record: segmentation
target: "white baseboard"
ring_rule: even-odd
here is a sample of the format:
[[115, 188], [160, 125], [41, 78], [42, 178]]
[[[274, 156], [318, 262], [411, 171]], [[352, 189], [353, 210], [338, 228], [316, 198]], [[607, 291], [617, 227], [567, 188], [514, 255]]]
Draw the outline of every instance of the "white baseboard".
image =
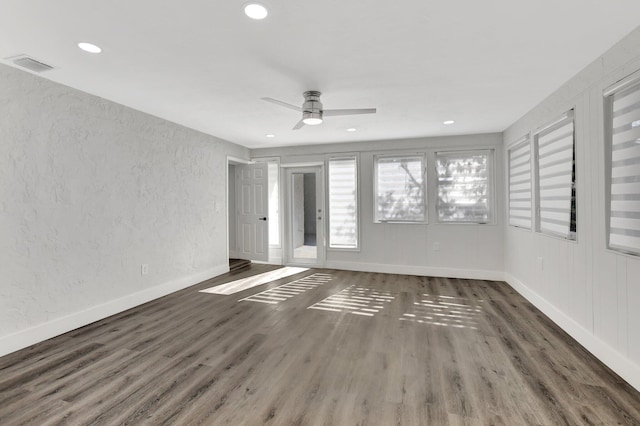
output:
[[164, 283], [96, 306], [59, 318], [47, 322], [0, 338], [0, 357], [40, 342], [132, 308], [169, 294], [191, 286], [229, 271], [229, 265], [225, 264], [210, 269], [187, 277]]
[[614, 371], [636, 389], [640, 391], [640, 367], [593, 334], [593, 333], [572, 319], [509, 273], [505, 273], [505, 281], [514, 289], [539, 309], [555, 323], [583, 346], [597, 358]]
[[446, 277], [454, 278], [473, 279], [502, 281], [504, 278], [504, 273], [500, 271], [453, 268], [431, 267], [407, 265], [372, 263], [333, 261], [327, 260], [325, 266], [327, 268], [356, 271], [401, 274], [423, 276]]

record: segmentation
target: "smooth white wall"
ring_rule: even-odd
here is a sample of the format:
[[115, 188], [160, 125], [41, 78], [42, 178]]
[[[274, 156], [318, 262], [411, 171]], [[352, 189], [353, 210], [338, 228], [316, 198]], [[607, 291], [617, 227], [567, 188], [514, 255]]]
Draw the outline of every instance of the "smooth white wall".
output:
[[[325, 161], [329, 155], [343, 153], [359, 153], [360, 236], [360, 251], [327, 250], [326, 267], [353, 270], [484, 279], [503, 279], [503, 159], [502, 134], [483, 134], [465, 136], [425, 138], [419, 139], [290, 147], [252, 150], [252, 157], [280, 157], [281, 165]], [[434, 158], [434, 151], [463, 150], [472, 150], [477, 149], [495, 149], [496, 224], [437, 224], [435, 208], [436, 196]], [[426, 152], [428, 156], [428, 224], [408, 224], [374, 223], [373, 213], [374, 205], [373, 159], [376, 153]], [[440, 243], [439, 251], [434, 250], [434, 242]]]
[[[577, 243], [507, 226], [505, 233], [505, 268], [507, 281], [527, 297], [587, 348], [633, 385], [640, 390], [640, 280], [640, 258], [617, 253], [606, 249], [605, 220], [605, 170], [604, 111], [603, 92], [605, 88], [640, 68], [640, 27], [617, 44], [510, 127], [504, 133], [505, 149], [525, 134], [573, 107], [576, 112]], [[538, 257], [543, 259], [543, 270], [538, 263]]]
[[[226, 191], [227, 155], [248, 158], [247, 149], [0, 64], [0, 355], [10, 352], [227, 271], [226, 225]], [[149, 274], [141, 276], [141, 264], [149, 264]]]

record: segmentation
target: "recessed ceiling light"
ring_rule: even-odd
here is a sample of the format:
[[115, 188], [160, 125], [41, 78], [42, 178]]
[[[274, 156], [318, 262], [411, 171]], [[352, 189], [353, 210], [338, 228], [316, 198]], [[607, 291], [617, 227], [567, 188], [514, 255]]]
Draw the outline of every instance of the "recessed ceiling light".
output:
[[84, 51], [91, 53], [101, 53], [102, 49], [98, 46], [91, 43], [84, 42], [80, 42], [79, 44], [78, 42], [78, 47]]
[[245, 4], [244, 10], [245, 14], [251, 19], [260, 20], [266, 18], [268, 14], [266, 7], [259, 3], [252, 3]]
[[265, 136], [268, 138], [275, 138], [275, 135], [273, 134], [266, 134]]
[[453, 120], [446, 120], [448, 121], [444, 121], [443, 124], [448, 125], [454, 124], [456, 122]]
[[354, 132], [358, 130], [355, 128], [348, 128], [347, 131], [350, 132]]

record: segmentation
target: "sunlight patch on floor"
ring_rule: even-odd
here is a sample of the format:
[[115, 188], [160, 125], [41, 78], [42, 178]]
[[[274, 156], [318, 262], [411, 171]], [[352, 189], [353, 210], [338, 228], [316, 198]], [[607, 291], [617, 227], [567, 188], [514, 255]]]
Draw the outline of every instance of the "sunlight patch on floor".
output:
[[277, 304], [293, 297], [331, 281], [332, 277], [330, 274], [320, 273], [316, 273], [298, 280], [261, 292], [239, 300], [239, 302], [244, 301], [249, 301], [270, 304]]
[[346, 312], [363, 316], [373, 316], [381, 310], [396, 297], [389, 292], [359, 287], [353, 285], [307, 308], [335, 312]]
[[275, 270], [252, 276], [202, 290], [199, 292], [214, 294], [229, 295], [283, 278], [309, 270], [309, 268], [295, 267], [284, 267]]
[[412, 311], [404, 313], [399, 319], [405, 321], [441, 326], [457, 328], [468, 328], [476, 330], [478, 324], [477, 320], [482, 311], [481, 305], [474, 303], [482, 303], [484, 300], [477, 300], [469, 301], [469, 299], [449, 296], [423, 294], [422, 298], [419, 302], [415, 302]]

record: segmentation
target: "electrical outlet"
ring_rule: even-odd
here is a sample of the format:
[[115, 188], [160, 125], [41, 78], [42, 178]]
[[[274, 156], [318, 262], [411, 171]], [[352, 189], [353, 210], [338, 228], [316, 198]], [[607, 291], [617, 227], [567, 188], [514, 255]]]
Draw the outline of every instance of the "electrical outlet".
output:
[[544, 270], [544, 258], [542, 257], [538, 257], [537, 259], [538, 265], [538, 269], [540, 270]]
[[141, 275], [147, 275], [149, 271], [149, 265], [147, 264], [142, 264], [141, 267]]
[[438, 242], [434, 242], [433, 245], [433, 251], [440, 251], [440, 243]]

